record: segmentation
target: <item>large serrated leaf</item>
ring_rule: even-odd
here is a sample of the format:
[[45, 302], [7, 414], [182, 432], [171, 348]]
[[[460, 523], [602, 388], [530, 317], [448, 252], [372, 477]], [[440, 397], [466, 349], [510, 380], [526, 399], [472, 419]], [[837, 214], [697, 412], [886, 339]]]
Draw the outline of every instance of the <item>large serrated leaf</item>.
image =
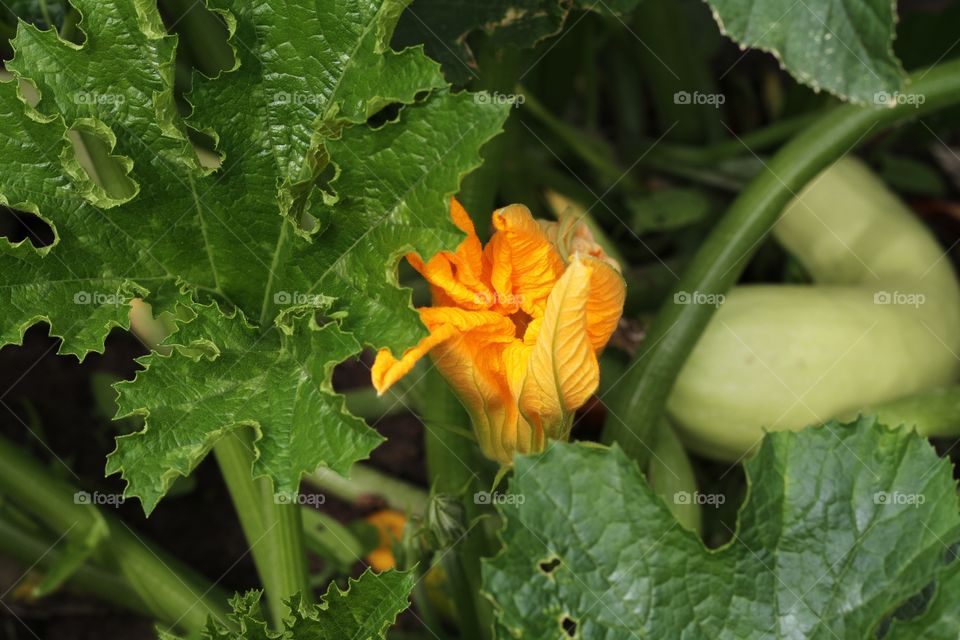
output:
[[824, 638], [860, 639], [870, 637], [888, 615], [934, 580], [948, 557], [947, 546], [960, 539], [960, 516], [949, 461], [939, 459], [924, 438], [905, 429], [889, 430], [868, 418], [851, 425], [832, 424], [799, 432], [768, 434], [757, 456], [746, 463], [750, 494], [741, 509], [735, 538], [725, 547], [711, 552], [692, 533], [681, 528], [645, 482], [635, 464], [620, 451], [558, 443], [541, 456], [518, 458], [510, 492], [520, 497], [498, 507], [506, 520], [503, 552], [484, 566], [484, 589], [495, 602], [504, 637], [557, 638], [562, 624], [585, 640], [634, 638]]
[[117, 450], [108, 458], [107, 473], [120, 472], [130, 485], [128, 493], [139, 496], [149, 514], [178, 475], [187, 476], [222, 435], [233, 429], [249, 427], [257, 432], [254, 476], [272, 477], [277, 494], [295, 495], [301, 474], [314, 471], [321, 463], [345, 475], [354, 460], [365, 458], [382, 439], [361, 420], [345, 414], [343, 397], [334, 393], [329, 381], [333, 366], [360, 350], [356, 340], [332, 322], [320, 327], [310, 316], [293, 320], [291, 325], [262, 334], [237, 315], [226, 316], [214, 305], [192, 305], [197, 316], [164, 343], [176, 346], [181, 355], [169, 357], [154, 354], [140, 359], [145, 368], [133, 383], [122, 383], [118, 418], [142, 413], [147, 417], [144, 431], [118, 438]]
[[877, 98], [898, 91], [904, 76], [902, 66], [893, 51], [896, 20], [895, 3], [890, 0], [863, 0], [855, 2], [844, 0], [707, 0], [722, 31], [740, 44], [772, 53], [797, 80], [817, 90], [824, 89], [840, 97], [860, 103], [886, 102]]
[[[286, 621], [284, 630], [275, 632], [269, 630], [259, 610], [260, 593], [255, 591], [236, 596], [231, 602], [235, 614], [231, 616], [239, 631], [230, 631], [212, 621], [200, 638], [204, 640], [382, 640], [397, 616], [409, 606], [408, 597], [415, 584], [414, 573], [393, 571], [375, 574], [368, 570], [356, 580], [351, 580], [348, 590], [342, 591], [335, 583], [331, 584], [319, 605], [304, 609], [300, 606], [293, 606], [293, 616]], [[173, 636], [160, 634], [163, 640], [174, 640]]]
[[[102, 349], [105, 336], [113, 326], [128, 327], [127, 302], [143, 296], [158, 310], [172, 311], [183, 290], [201, 301], [195, 327], [181, 325], [175, 356], [150, 356], [147, 371], [121, 390], [123, 412], [149, 415], [146, 431], [121, 439], [108, 471], [122, 471], [135, 495], [151, 510], [177, 474], [189, 473], [223, 432], [240, 427], [258, 429], [256, 474], [271, 477], [279, 491], [295, 490], [300, 474], [325, 463], [344, 471], [379, 441], [329, 393], [329, 368], [367, 345], [401, 350], [421, 337], [424, 329], [396, 280], [396, 262], [409, 250], [426, 256], [456, 246], [462, 236], [449, 220], [449, 198], [462, 176], [480, 163], [479, 148], [500, 131], [509, 107], [446, 91], [438, 66], [417, 48], [395, 51], [387, 45], [405, 0], [365, 0], [338, 3], [208, 1], [208, 7], [223, 18], [237, 59], [234, 68], [213, 79], [197, 75], [190, 98], [195, 112], [184, 121], [174, 103], [173, 74], [177, 40], [165, 33], [154, 2], [101, 3], [76, 0], [85, 37], [82, 47], [65, 42], [54, 33], [20, 24], [11, 71], [37, 88], [41, 99], [34, 109], [17, 97], [17, 82], [1, 84], [0, 201], [43, 218], [56, 230], [57, 243], [45, 249], [0, 240], [0, 340], [17, 343], [28, 326], [43, 320], [64, 340], [61, 351], [79, 355]], [[83, 172], [66, 137], [69, 126], [101, 139], [135, 187], [130, 195], [112, 196]], [[223, 160], [215, 171], [201, 166], [187, 135], [191, 127], [211, 133]], [[329, 320], [322, 327], [305, 320], [290, 324], [291, 309], [321, 307]], [[399, 116], [376, 128], [365, 120], [388, 103], [402, 105]], [[212, 348], [204, 357], [190, 357], [197, 341]]]

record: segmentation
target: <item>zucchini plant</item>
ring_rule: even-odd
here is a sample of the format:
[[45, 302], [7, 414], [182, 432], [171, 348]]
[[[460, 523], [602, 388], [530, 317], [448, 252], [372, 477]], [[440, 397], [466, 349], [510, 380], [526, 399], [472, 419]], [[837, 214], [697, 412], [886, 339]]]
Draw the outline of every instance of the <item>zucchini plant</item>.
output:
[[[960, 72], [951, 20], [884, 0], [792, 2], [785, 0], [491, 0], [479, 4], [421, 0], [106, 0], [20, 0], [0, 9], [0, 552], [18, 578], [0, 589], [0, 635], [69, 638], [50, 619], [91, 635], [172, 640], [674, 638], [957, 638], [960, 519], [952, 462], [960, 431], [960, 287], [954, 270], [960, 166], [955, 153]], [[56, 607], [80, 594], [107, 603], [106, 613], [78, 620]], [[217, 570], [184, 549], [201, 539]], [[61, 378], [30, 373], [51, 361], [70, 373]]]

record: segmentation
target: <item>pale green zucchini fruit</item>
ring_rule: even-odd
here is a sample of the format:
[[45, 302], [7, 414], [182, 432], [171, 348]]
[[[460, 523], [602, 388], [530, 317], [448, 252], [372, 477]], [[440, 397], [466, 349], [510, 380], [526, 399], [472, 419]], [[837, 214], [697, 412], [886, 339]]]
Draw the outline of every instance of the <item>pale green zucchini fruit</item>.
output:
[[[766, 430], [793, 430], [956, 381], [960, 371], [960, 287], [946, 251], [913, 213], [860, 161], [845, 158], [823, 172], [785, 210], [774, 231], [776, 239], [804, 265], [814, 279], [814, 285], [740, 286], [728, 293], [681, 372], [668, 402], [668, 411], [686, 445], [713, 458], [736, 460], [754, 449]], [[680, 301], [697, 303], [707, 298], [691, 292]]]

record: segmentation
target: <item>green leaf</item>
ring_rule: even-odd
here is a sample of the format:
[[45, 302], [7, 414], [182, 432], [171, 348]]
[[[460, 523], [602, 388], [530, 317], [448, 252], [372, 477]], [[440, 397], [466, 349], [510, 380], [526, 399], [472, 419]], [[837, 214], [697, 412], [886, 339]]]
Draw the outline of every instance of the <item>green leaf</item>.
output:
[[201, 640], [382, 640], [398, 615], [409, 606], [408, 597], [415, 584], [415, 574], [390, 570], [379, 575], [368, 570], [356, 580], [351, 579], [348, 590], [343, 591], [333, 582], [319, 604], [305, 608], [294, 602], [292, 618], [286, 621], [283, 632], [269, 631], [260, 611], [259, 603], [262, 593], [255, 591], [236, 596], [230, 601], [235, 613], [231, 617], [239, 631], [234, 633], [211, 621]]
[[926, 640], [956, 640], [960, 626], [960, 562], [955, 561], [940, 571], [937, 577], [936, 592], [923, 613], [911, 619], [905, 620], [895, 619], [883, 640], [913, 640], [920, 637]]
[[840, 97], [859, 103], [877, 104], [877, 93], [892, 94], [900, 89], [904, 73], [900, 62], [893, 52], [896, 19], [895, 4], [887, 0], [865, 0], [858, 2], [839, 0], [707, 0], [722, 31], [744, 47], [756, 48], [772, 53], [797, 80], [818, 91], [824, 89]]
[[252, 475], [272, 477], [277, 494], [296, 495], [301, 474], [314, 471], [321, 463], [344, 475], [355, 460], [364, 458], [383, 440], [361, 420], [344, 413], [344, 397], [334, 393], [329, 381], [333, 366], [361, 349], [355, 339], [332, 322], [319, 327], [312, 316], [291, 319], [291, 324], [261, 334], [236, 312], [226, 316], [214, 305], [192, 305], [196, 317], [163, 343], [175, 346], [180, 354], [170, 357], [153, 354], [139, 360], [146, 368], [133, 383], [122, 383], [118, 418], [139, 414], [147, 417], [144, 431], [119, 438], [117, 450], [108, 457], [107, 474], [120, 472], [130, 486], [128, 494], [139, 496], [148, 514], [179, 475], [187, 476], [209, 451], [217, 439], [232, 429], [247, 427], [255, 429], [257, 455]]
[[[149, 512], [178, 475], [189, 474], [223, 433], [240, 427], [256, 429], [258, 456], [253, 473], [270, 477], [279, 492], [295, 490], [300, 474], [324, 463], [342, 472], [376, 446], [380, 438], [343, 410], [329, 383], [331, 366], [369, 346], [401, 351], [426, 333], [406, 291], [397, 286], [396, 265], [409, 250], [427, 256], [456, 246], [462, 237], [449, 218], [449, 199], [463, 175], [479, 164], [481, 145], [500, 132], [509, 107], [447, 91], [438, 66], [419, 49], [393, 50], [387, 45], [405, 0], [366, 0], [336, 3], [336, 8], [307, 1], [246, 3], [235, 0], [210, 0], [207, 4], [225, 23], [237, 64], [216, 78], [195, 77], [190, 118], [179, 115], [172, 90], [177, 40], [165, 33], [154, 1], [106, 3], [76, 0], [86, 41], [81, 47], [62, 41], [55, 33], [20, 24], [10, 68], [19, 79], [0, 86], [0, 202], [42, 218], [56, 230], [56, 244], [42, 249], [0, 240], [0, 344], [18, 343], [27, 327], [44, 320], [63, 341], [61, 351], [81, 356], [100, 349], [111, 327], [129, 327], [127, 302], [141, 296], [159, 312], [173, 312], [185, 294], [197, 324], [181, 324], [173, 357], [149, 356], [136, 383], [121, 386], [121, 415], [148, 415], [146, 430], [120, 439], [107, 471], [122, 473]], [[91, 176], [68, 137], [71, 127], [99, 140], [132, 188], [120, 198]], [[202, 166], [189, 139], [191, 129], [202, 129], [215, 139], [222, 162], [214, 169]], [[34, 108], [18, 97], [17, 82], [34, 84], [41, 98]], [[400, 114], [377, 127], [366, 119], [388, 105], [398, 105]], [[321, 313], [326, 320], [314, 322], [304, 316]]]
[[576, 625], [576, 638], [591, 639], [708, 637], [737, 639], [774, 637], [867, 639], [888, 614], [930, 584], [947, 557], [947, 547], [960, 538], [960, 516], [949, 461], [939, 458], [924, 438], [904, 429], [890, 430], [864, 417], [857, 422], [767, 435], [757, 456], [745, 462], [750, 495], [741, 508], [735, 537], [725, 548], [709, 551], [694, 534], [681, 528], [646, 483], [637, 467], [619, 450], [560, 443], [540, 456], [518, 458], [510, 492], [517, 497], [498, 507], [506, 521], [503, 552], [484, 566], [484, 589], [495, 602], [500, 626], [512, 637], [537, 638], [560, 637], [561, 624]]
[[490, 46], [497, 48], [508, 47], [531, 48], [544, 39], [560, 32], [571, 9], [588, 10], [611, 16], [619, 16], [627, 13], [635, 7], [638, 0], [610, 0], [603, 2], [584, 0], [485, 0], [481, 2], [452, 3], [447, 0], [415, 0], [401, 17], [394, 43], [400, 46], [423, 44], [430, 56], [443, 64], [445, 74], [454, 83], [463, 84], [476, 76], [476, 62], [466, 42], [471, 33], [482, 30], [490, 39]]

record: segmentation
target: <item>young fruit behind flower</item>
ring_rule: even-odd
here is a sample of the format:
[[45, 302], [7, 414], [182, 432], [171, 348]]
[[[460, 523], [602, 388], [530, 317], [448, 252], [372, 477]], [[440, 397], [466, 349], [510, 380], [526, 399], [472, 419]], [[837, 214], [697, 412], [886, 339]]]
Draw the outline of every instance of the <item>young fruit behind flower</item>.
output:
[[455, 199], [451, 204], [452, 221], [467, 235], [455, 252], [441, 252], [426, 262], [413, 253], [406, 258], [431, 284], [433, 306], [418, 309], [422, 320], [431, 333], [397, 359], [386, 349], [379, 351], [372, 373], [374, 387], [382, 393], [403, 376], [428, 352], [469, 413], [481, 449], [487, 457], [509, 466], [515, 453], [542, 452], [548, 439], [567, 439], [575, 411], [591, 397], [599, 382], [598, 355], [616, 328], [623, 310], [625, 286], [617, 264], [596, 244], [586, 226], [571, 217], [558, 222], [536, 221], [524, 205], [511, 205], [493, 212], [494, 234], [484, 248], [467, 213]]

